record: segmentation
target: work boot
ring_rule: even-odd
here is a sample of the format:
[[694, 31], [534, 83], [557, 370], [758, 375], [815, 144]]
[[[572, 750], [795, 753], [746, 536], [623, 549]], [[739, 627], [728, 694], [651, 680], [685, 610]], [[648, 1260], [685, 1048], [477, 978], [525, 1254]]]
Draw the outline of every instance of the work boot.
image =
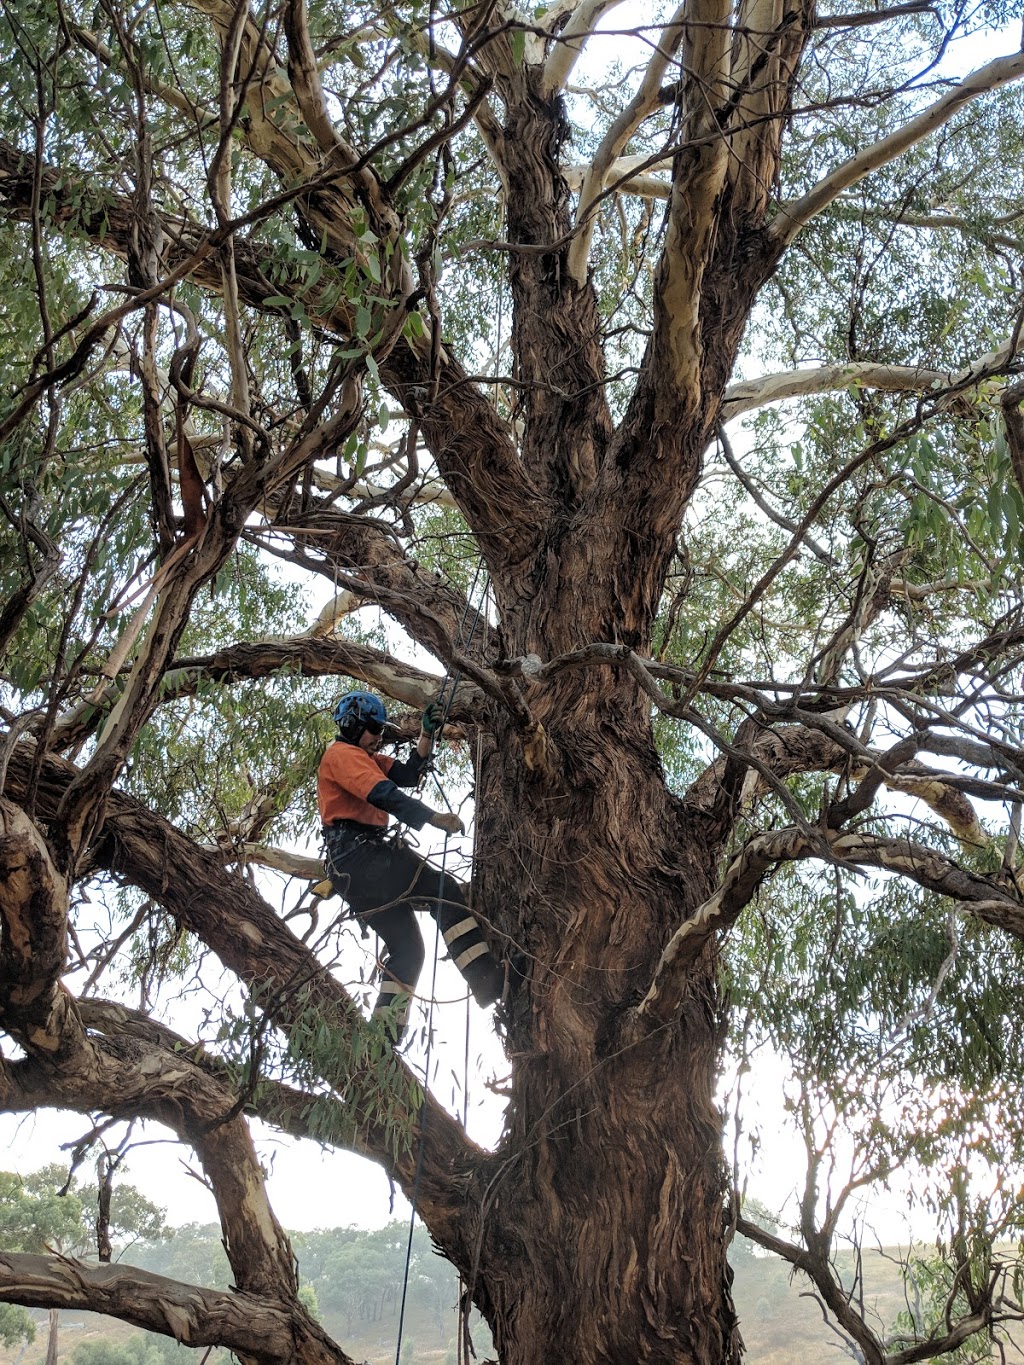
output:
[[488, 954], [478, 958], [464, 969], [463, 975], [477, 1004], [486, 1009], [496, 1003], [502, 996], [505, 984], [505, 972], [501, 964]]
[[386, 1038], [397, 1048], [404, 1036], [411, 998], [408, 988], [396, 981], [386, 979], [382, 982], [379, 996], [372, 1012], [372, 1020], [380, 1025]]

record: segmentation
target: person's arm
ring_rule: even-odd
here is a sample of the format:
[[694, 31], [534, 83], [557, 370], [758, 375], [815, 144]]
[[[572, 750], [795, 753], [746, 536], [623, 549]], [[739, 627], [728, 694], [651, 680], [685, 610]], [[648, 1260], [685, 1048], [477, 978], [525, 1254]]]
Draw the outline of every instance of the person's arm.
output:
[[389, 778], [398, 785], [405, 787], [413, 787], [417, 786], [431, 756], [435, 738], [443, 723], [443, 716], [439, 702], [433, 701], [425, 709], [421, 718], [421, 726], [415, 750], [403, 760], [393, 762], [388, 771]]
[[427, 755], [420, 754], [418, 745], [416, 750], [408, 754], [406, 758], [394, 761], [388, 771], [388, 777], [392, 782], [401, 787], [413, 787], [417, 786], [429, 762], [429, 750]]
[[400, 821], [418, 830], [428, 823], [449, 833], [462, 833], [465, 829], [458, 814], [447, 812], [436, 812], [422, 802], [405, 794], [390, 778], [385, 778], [374, 786], [366, 798], [370, 804], [394, 816]]

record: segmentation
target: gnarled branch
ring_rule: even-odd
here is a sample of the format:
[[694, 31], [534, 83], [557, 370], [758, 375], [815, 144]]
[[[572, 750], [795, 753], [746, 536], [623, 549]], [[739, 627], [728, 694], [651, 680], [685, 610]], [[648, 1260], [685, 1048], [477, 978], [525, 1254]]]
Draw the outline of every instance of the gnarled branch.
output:
[[752, 837], [730, 864], [717, 891], [669, 938], [645, 996], [630, 1015], [626, 1031], [634, 1035], [650, 1031], [670, 1021], [681, 1002], [689, 970], [711, 935], [729, 929], [749, 902], [766, 876], [784, 862], [813, 858], [855, 867], [875, 867], [902, 875], [926, 889], [954, 899], [958, 908], [1024, 941], [1024, 897], [997, 877], [984, 877], [960, 867], [944, 855], [913, 840], [822, 829], [810, 832], [794, 827]]
[[[99, 865], [131, 881], [193, 932], [252, 990], [277, 1024], [285, 1030], [314, 1011], [345, 1039], [368, 1027], [346, 991], [293, 934], [245, 879], [225, 869], [221, 853], [201, 849], [166, 821], [116, 790], [108, 798], [105, 822], [94, 853]], [[388, 1137], [371, 1116], [364, 1137], [378, 1161], [394, 1171], [411, 1198], [414, 1191], [417, 1155], [423, 1150], [416, 1202], [439, 1242], [460, 1245], [466, 1235], [464, 1196], [453, 1184], [452, 1173], [469, 1171], [482, 1155], [457, 1122], [428, 1094], [420, 1104], [420, 1086], [404, 1063], [395, 1058], [393, 1116], [417, 1136], [416, 1151], [396, 1160]], [[51, 756], [43, 762], [36, 804], [44, 818], [51, 818], [77, 769]], [[32, 745], [21, 744], [11, 757], [7, 789], [17, 797], [32, 769]], [[336, 1074], [324, 1078], [341, 1091], [359, 1079], [350, 1074], [341, 1060]]]
[[301, 1358], [317, 1365], [355, 1365], [300, 1306], [245, 1291], [203, 1289], [122, 1264], [89, 1265], [58, 1255], [43, 1256], [0, 1252], [0, 1301], [34, 1307], [83, 1310], [109, 1315], [150, 1331], [173, 1337], [185, 1346], [226, 1346], [248, 1360], [283, 1365], [294, 1361], [301, 1342]]

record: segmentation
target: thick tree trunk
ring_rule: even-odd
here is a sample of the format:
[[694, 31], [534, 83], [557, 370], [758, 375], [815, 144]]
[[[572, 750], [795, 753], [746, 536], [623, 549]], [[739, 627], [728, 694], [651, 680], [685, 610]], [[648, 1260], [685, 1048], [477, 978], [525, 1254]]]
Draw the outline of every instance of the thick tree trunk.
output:
[[[478, 774], [476, 902], [524, 978], [508, 1004], [508, 1052], [515, 1062], [505, 1138], [481, 1187], [482, 1231], [475, 1263], [460, 1267], [491, 1326], [503, 1365], [532, 1365], [545, 1360], [730, 1365], [741, 1354], [726, 1257], [728, 1217], [720, 1116], [715, 1104], [722, 1016], [714, 945], [697, 956], [672, 1021], [648, 1034], [628, 1027], [670, 936], [713, 891], [721, 848], [669, 792], [653, 740], [649, 701], [628, 674], [607, 670], [566, 671], [525, 697], [547, 743], [526, 754], [520, 737], [498, 717]], [[669, 533], [700, 469], [701, 453], [716, 410], [712, 394], [676, 428], [646, 426], [635, 413], [629, 440], [655, 465], [673, 455], [679, 487], [650, 491], [659, 506], [636, 508], [645, 495], [628, 485], [625, 462], [589, 458], [605, 441], [604, 414], [530, 396], [532, 407], [548, 407], [547, 439], [576, 490], [578, 515], [549, 521], [547, 552], [493, 574], [503, 654], [549, 658], [598, 639], [648, 650], [675, 537]], [[514, 291], [551, 295], [546, 307], [583, 307], [529, 257], [512, 280]], [[521, 367], [534, 355], [523, 325], [514, 340]]]
[[548, 771], [527, 771], [513, 736], [501, 737], [484, 758], [479, 807], [478, 901], [508, 940], [526, 981], [510, 1005], [509, 1050], [517, 1062], [507, 1130], [483, 1193], [484, 1229], [478, 1264], [466, 1272], [495, 1335], [503, 1365], [525, 1365], [556, 1358], [581, 1362], [688, 1362], [722, 1365], [737, 1359], [740, 1351], [726, 1258], [726, 1199], [720, 1118], [714, 1098], [722, 1020], [714, 950], [698, 958], [676, 1020], [638, 1042], [621, 1028], [647, 989], [666, 938], [712, 890], [717, 858], [666, 788], [644, 705], [627, 677], [565, 674], [535, 700], [557, 761]]

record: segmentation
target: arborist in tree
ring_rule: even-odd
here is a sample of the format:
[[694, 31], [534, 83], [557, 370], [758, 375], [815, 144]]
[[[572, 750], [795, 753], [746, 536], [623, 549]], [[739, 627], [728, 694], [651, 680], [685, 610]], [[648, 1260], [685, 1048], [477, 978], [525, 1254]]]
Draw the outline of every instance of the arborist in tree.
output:
[[382, 983], [373, 1013], [376, 1018], [388, 1010], [389, 1029], [396, 1043], [404, 1031], [409, 1002], [424, 962], [424, 944], [413, 910], [426, 908], [438, 921], [446, 945], [478, 1004], [487, 1008], [501, 996], [505, 972], [490, 952], [458, 881], [431, 866], [397, 837], [386, 837], [390, 815], [418, 830], [428, 823], [450, 834], [464, 832], [458, 814], [435, 811], [399, 788], [416, 786], [429, 761], [435, 735], [443, 720], [438, 702], [431, 703], [424, 712], [416, 748], [403, 762], [378, 754], [388, 715], [379, 697], [361, 690], [342, 695], [333, 714], [339, 733], [324, 753], [318, 771], [318, 801], [327, 851], [327, 869], [332, 885], [359, 921], [375, 932], [386, 945]]

